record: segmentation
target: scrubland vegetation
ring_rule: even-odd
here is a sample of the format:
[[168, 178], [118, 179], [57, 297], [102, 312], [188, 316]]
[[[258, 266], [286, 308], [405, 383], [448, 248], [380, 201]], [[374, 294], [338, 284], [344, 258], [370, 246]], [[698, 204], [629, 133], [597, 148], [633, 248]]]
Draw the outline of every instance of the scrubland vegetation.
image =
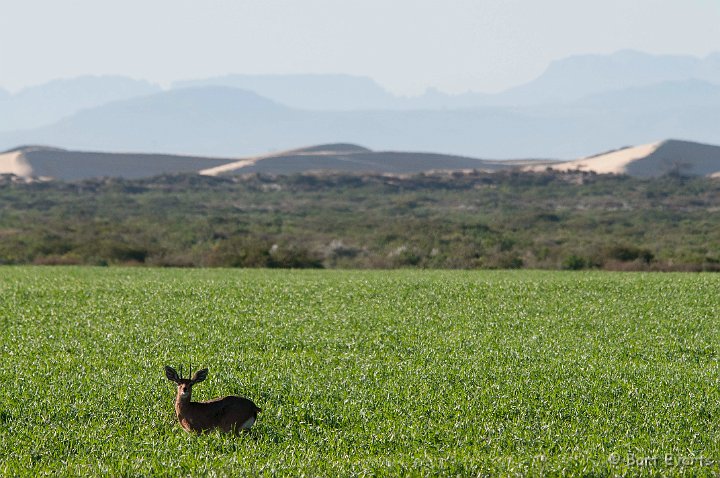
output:
[[619, 176], [578, 173], [482, 173], [476, 172], [398, 177], [347, 175], [250, 176], [237, 178], [211, 178], [199, 176], [171, 176], [135, 181], [112, 179], [68, 183], [58, 182], [19, 184], [6, 179], [0, 188], [0, 264], [138, 264], [164, 266], [335, 268], [395, 268], [404, 267], [466, 269], [491, 268], [655, 270], [720, 270], [720, 180], [671, 176], [648, 180]]
[[[720, 385], [718, 360], [720, 275], [708, 274], [509, 271], [306, 271], [3, 267], [0, 271], [0, 382], [0, 475], [5, 476], [459, 476], [553, 476], [670, 475], [715, 476], [720, 470]], [[176, 388], [163, 375], [164, 364], [210, 368], [209, 378], [193, 390], [197, 401], [233, 393], [250, 397], [264, 410], [252, 431], [239, 437], [217, 434], [191, 436], [176, 424], [172, 402]]]

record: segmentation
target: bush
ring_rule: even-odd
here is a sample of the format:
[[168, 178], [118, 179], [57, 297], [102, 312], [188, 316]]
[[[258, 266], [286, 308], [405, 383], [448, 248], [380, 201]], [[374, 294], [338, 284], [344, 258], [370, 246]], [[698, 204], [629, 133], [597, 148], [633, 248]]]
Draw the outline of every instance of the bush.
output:
[[566, 270], [580, 270], [585, 268], [588, 266], [588, 262], [583, 258], [573, 254], [566, 258], [562, 263], [562, 268]]
[[319, 254], [314, 254], [304, 247], [295, 245], [281, 246], [272, 243], [268, 239], [248, 237], [235, 237], [218, 242], [209, 252], [206, 260], [207, 266], [218, 267], [269, 268], [323, 268], [322, 260]]
[[247, 237], [233, 237], [219, 242], [210, 250], [207, 256], [206, 265], [213, 267], [269, 267], [271, 261], [270, 254], [271, 245], [269, 241], [262, 239], [258, 239]]
[[298, 246], [290, 246], [280, 247], [274, 244], [270, 251], [270, 261], [267, 267], [276, 268], [323, 268], [322, 261], [318, 254], [314, 254], [304, 247]]
[[607, 257], [618, 261], [625, 262], [638, 261], [645, 264], [649, 264], [654, 259], [654, 255], [648, 250], [634, 246], [618, 245], [610, 248], [607, 253]]

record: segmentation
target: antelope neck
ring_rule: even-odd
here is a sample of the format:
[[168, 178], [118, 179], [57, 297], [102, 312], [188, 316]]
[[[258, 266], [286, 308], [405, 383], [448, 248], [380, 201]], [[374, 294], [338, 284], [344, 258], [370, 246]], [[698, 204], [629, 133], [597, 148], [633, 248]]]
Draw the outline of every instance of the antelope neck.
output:
[[191, 395], [190, 393], [185, 396], [183, 396], [179, 390], [176, 396], [176, 409], [178, 409], [179, 410], [182, 406], [186, 406], [190, 404], [191, 400]]

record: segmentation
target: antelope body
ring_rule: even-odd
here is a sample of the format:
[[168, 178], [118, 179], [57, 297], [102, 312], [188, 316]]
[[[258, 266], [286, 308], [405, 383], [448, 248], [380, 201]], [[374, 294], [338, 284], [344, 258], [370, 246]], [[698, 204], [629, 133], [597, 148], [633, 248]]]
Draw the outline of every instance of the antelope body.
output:
[[166, 377], [178, 385], [175, 406], [176, 415], [182, 427], [187, 431], [199, 433], [219, 429], [225, 432], [239, 432], [243, 430], [249, 430], [256, 420], [258, 413], [262, 411], [249, 399], [237, 396], [228, 396], [202, 402], [191, 402], [191, 394], [193, 385], [206, 379], [209, 369], [198, 370], [190, 379], [183, 379], [172, 367], [166, 366], [165, 371]]

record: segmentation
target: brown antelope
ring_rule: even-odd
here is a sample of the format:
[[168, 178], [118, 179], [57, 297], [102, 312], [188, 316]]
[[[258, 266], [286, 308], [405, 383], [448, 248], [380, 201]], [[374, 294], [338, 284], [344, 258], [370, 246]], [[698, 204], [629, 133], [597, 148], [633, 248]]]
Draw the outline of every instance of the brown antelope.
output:
[[237, 396], [228, 396], [202, 402], [191, 402], [191, 394], [193, 385], [206, 379], [209, 369], [198, 370], [190, 379], [184, 379], [171, 367], [165, 365], [165, 374], [168, 379], [176, 383], [178, 387], [175, 403], [175, 409], [177, 417], [182, 427], [187, 431], [200, 433], [218, 428], [224, 432], [245, 430], [249, 430], [256, 420], [258, 413], [262, 411], [249, 399]]

